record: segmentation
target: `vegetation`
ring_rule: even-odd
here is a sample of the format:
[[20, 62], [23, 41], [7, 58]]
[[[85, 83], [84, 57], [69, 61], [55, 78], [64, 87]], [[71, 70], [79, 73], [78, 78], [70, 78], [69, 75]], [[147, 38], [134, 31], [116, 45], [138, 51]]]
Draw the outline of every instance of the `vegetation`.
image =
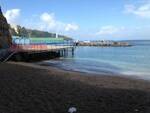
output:
[[[50, 33], [45, 31], [35, 30], [28, 29], [24, 27], [22, 27], [18, 25], [17, 24], [16, 28], [14, 28], [10, 26], [10, 31], [11, 35], [15, 36], [26, 37], [52, 37], [52, 38], [56, 37], [56, 33]], [[72, 38], [62, 35], [58, 35], [58, 39], [59, 37], [67, 39], [71, 39]]]

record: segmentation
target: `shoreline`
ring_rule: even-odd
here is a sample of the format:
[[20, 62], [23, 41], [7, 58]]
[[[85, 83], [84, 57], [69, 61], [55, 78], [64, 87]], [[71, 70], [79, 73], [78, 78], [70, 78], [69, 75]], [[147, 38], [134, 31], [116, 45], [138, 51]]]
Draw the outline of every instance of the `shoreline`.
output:
[[[60, 74], [66, 75], [64, 74], [69, 75], [68, 77], [73, 78], [71, 77], [76, 78], [75, 76], [77, 76], [77, 81], [80, 81], [79, 78], [85, 78], [83, 79], [88, 78], [88, 79], [91, 78], [89, 79], [96, 78], [94, 79], [103, 78], [109, 79], [108, 78], [114, 79], [117, 78], [115, 79], [120, 79], [122, 82], [122, 80], [137, 81], [139, 82], [140, 81], [148, 83], [150, 83], [150, 80], [149, 79], [147, 80], [134, 75], [135, 76], [129, 75], [128, 75], [117, 73], [109, 73], [105, 74], [107, 73], [104, 74], [100, 73], [100, 74], [84, 72], [77, 71], [71, 70], [66, 70], [58, 67], [46, 66], [39, 65], [31, 63], [19, 62], [8, 62], [8, 64], [17, 65], [23, 66], [36, 69], [43, 70], [47, 71], [53, 74], [62, 75]], [[64, 76], [66, 77], [68, 76]]]
[[[150, 74], [146, 73], [132, 72], [126, 71], [118, 72], [115, 70], [107, 71], [102, 69], [102, 70], [98, 72], [99, 71], [94, 72], [90, 70], [82, 70], [84, 71], [77, 69], [73, 69], [69, 68], [71, 69], [66, 69], [66, 67], [61, 65], [60, 67], [60, 65], [56, 63], [57, 64], [42, 62], [36, 62], [38, 63], [33, 63], [34, 66], [34, 64], [37, 65], [44, 67], [48, 69], [48, 67], [50, 68], [54, 67], [52, 68], [57, 68], [57, 69], [70, 72], [74, 72], [86, 74], [90, 76], [91, 75], [97, 76], [101, 75], [99, 76], [103, 75], [106, 76], [104, 75], [109, 76], [120, 77], [132, 79], [139, 79], [143, 80], [150, 81], [150, 77], [146, 77], [149, 76], [150, 76]], [[56, 59], [55, 61], [60, 61], [60, 59]], [[139, 76], [142, 75], [144, 76]]]
[[[63, 57], [59, 59], [46, 60], [34, 63], [37, 65], [40, 65], [46, 67], [55, 67], [62, 70], [66, 71], [70, 71], [82, 73], [97, 75], [111, 75], [123, 76], [131, 78], [136, 79], [150, 80], [150, 74], [148, 70], [143, 70], [142, 71], [143, 67], [138, 67], [138, 69], [136, 69], [137, 67], [132, 66], [131, 69], [128, 69], [128, 67], [120, 67], [120, 65], [119, 64], [115, 64], [111, 63], [109, 65], [108, 61], [99, 61], [99, 64], [101, 64], [101, 65], [97, 65], [98, 63], [95, 65], [94, 63], [94, 67], [92, 64], [92, 60], [88, 59], [78, 59], [75, 58], [75, 63], [73, 64], [74, 61], [72, 59], [68, 58], [63, 58]], [[85, 62], [83, 64], [82, 60]], [[93, 66], [93, 67], [90, 68], [90, 66]], [[97, 62], [93, 60], [95, 62], [93, 63]], [[86, 63], [89, 62], [91, 63]], [[122, 65], [124, 65], [123, 63]]]
[[150, 82], [143, 80], [138, 79], [138, 80], [128, 78], [124, 77], [104, 76], [105, 75], [97, 76], [93, 75], [88, 76], [88, 74], [75, 72], [65, 71], [54, 67], [48, 68], [41, 66], [25, 63], [7, 62], [9, 63], [4, 63], [0, 65], [0, 90], [1, 88], [0, 97], [0, 111], [4, 113], [12, 113], [16, 112], [23, 113], [66, 113], [70, 107], [76, 107], [78, 113], [138, 113], [136, 112], [145, 113], [149, 113], [150, 111], [149, 102], [150, 104]]

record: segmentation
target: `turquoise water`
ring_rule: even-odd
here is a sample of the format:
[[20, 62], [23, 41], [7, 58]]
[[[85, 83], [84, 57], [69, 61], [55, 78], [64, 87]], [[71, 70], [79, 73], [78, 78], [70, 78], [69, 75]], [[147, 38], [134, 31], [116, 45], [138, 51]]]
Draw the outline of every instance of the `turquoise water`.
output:
[[74, 56], [71, 56], [71, 55], [65, 58], [62, 58], [55, 60], [44, 61], [44, 64], [45, 63], [52, 66], [56, 66], [66, 70], [70, 70], [84, 72], [100, 74], [99, 73], [105, 74], [110, 73], [116, 73], [131, 76], [135, 75], [142, 78], [150, 79], [150, 41], [129, 41], [130, 43], [134, 45], [135, 46], [129, 47], [78, 47], [75, 49], [75, 53]]

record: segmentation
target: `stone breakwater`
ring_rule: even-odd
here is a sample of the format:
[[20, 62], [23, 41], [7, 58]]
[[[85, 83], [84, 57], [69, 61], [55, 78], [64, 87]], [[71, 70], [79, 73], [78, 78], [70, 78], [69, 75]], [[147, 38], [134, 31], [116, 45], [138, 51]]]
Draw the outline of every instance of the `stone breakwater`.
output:
[[131, 45], [127, 42], [118, 42], [114, 41], [116, 42], [112, 41], [80, 41], [75, 44], [78, 46], [103, 46], [110, 47], [108, 46], [113, 47], [126, 47], [133, 46]]

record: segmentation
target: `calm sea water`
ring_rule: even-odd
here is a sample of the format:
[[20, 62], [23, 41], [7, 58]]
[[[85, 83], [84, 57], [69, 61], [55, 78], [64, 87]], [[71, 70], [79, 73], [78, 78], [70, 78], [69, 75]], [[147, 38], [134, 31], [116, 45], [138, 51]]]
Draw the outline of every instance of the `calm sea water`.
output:
[[147, 79], [150, 79], [150, 41], [146, 41], [142, 40], [144, 41], [128, 41], [135, 46], [129, 47], [78, 47], [75, 49], [75, 53], [74, 56], [69, 55], [69, 56], [65, 58], [61, 58], [56, 60], [52, 60], [40, 62], [39, 64], [44, 64], [52, 66], [54, 66], [67, 70], [79, 71], [81, 72], [94, 73], [98, 74], [100, 73], [104, 74], [111, 73], [115, 73], [122, 74], [126, 76], [136, 76]]

